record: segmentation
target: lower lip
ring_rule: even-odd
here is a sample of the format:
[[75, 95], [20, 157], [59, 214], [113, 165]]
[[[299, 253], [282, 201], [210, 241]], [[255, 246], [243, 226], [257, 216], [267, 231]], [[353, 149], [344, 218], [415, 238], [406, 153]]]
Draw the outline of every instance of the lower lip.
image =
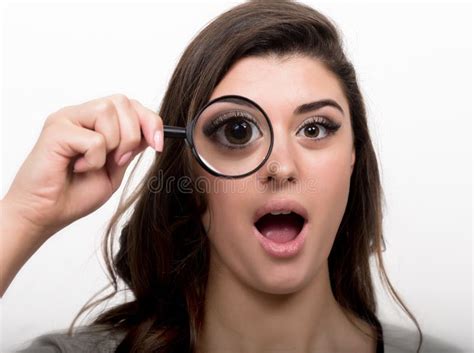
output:
[[254, 234], [257, 238], [265, 251], [270, 255], [279, 258], [286, 258], [291, 257], [296, 255], [300, 252], [303, 247], [307, 232], [308, 232], [308, 222], [306, 221], [303, 227], [298, 235], [292, 240], [285, 243], [280, 243], [274, 242], [267, 238], [262, 235], [255, 226], [253, 226]]

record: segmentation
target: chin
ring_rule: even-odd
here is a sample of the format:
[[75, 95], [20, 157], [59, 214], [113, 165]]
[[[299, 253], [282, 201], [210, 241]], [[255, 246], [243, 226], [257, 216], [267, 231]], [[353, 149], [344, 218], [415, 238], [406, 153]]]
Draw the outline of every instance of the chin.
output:
[[281, 266], [275, 266], [270, 273], [261, 273], [260, 275], [259, 282], [256, 289], [268, 294], [281, 295], [292, 294], [301, 291], [304, 287], [308, 285], [308, 271], [305, 271], [301, 268], [295, 268], [295, 266], [291, 266], [292, 268], [287, 268], [283, 265]]

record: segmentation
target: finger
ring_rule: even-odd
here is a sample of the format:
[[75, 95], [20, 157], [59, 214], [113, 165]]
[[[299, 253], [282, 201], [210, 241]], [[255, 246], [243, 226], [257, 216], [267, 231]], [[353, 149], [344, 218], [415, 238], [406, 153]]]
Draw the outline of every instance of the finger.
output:
[[149, 143], [143, 138], [140, 144], [133, 152], [126, 162], [122, 165], [118, 165], [114, 160], [114, 158], [107, 158], [106, 165], [107, 172], [112, 185], [115, 191], [120, 185], [126, 170], [130, 164], [133, 159], [147, 148]]
[[47, 135], [44, 140], [48, 142], [46, 148], [51, 149], [52, 153], [65, 159], [69, 165], [75, 156], [82, 155], [77, 160], [73, 161], [74, 170], [78, 172], [83, 172], [89, 170], [94, 170], [102, 168], [106, 160], [106, 146], [105, 137], [99, 133], [76, 125], [70, 121], [64, 121], [48, 128], [45, 133], [50, 134], [50, 139]]
[[120, 166], [126, 162], [126, 157], [128, 153], [133, 151], [139, 146], [142, 139], [142, 136], [139, 118], [135, 110], [126, 96], [122, 95], [116, 95], [108, 97], [115, 105], [117, 111], [119, 124], [120, 136], [120, 141], [116, 151], [114, 153], [114, 159]]
[[[113, 190], [117, 190], [121, 183], [124, 175], [127, 169], [131, 162], [140, 152], [138, 149], [130, 153], [131, 155], [126, 162], [122, 165], [117, 164], [113, 157], [107, 159], [106, 164], [106, 168]], [[144, 149], [147, 147], [146, 145], [142, 148]]]
[[149, 145], [155, 149], [156, 151], [161, 152], [163, 148], [164, 135], [163, 132], [163, 122], [161, 117], [156, 113], [149, 109], [144, 106], [136, 100], [132, 99], [130, 101], [133, 107], [138, 114], [140, 120], [140, 124], [145, 137]]
[[64, 116], [69, 120], [75, 123], [76, 125], [99, 132], [105, 137], [107, 153], [113, 150], [119, 145], [120, 139], [120, 130], [117, 111], [113, 102], [106, 98], [101, 98], [83, 103], [79, 105], [68, 106], [63, 108], [56, 114]]

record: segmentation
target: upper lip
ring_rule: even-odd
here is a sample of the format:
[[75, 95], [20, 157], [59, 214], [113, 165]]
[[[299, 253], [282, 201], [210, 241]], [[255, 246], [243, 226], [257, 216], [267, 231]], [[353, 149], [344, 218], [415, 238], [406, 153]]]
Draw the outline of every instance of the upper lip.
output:
[[258, 208], [254, 214], [253, 222], [255, 223], [262, 217], [267, 214], [271, 212], [280, 211], [291, 211], [303, 217], [306, 222], [308, 219], [308, 213], [306, 209], [302, 204], [297, 201], [293, 199], [285, 198], [278, 199], [272, 199], [268, 201], [262, 206]]

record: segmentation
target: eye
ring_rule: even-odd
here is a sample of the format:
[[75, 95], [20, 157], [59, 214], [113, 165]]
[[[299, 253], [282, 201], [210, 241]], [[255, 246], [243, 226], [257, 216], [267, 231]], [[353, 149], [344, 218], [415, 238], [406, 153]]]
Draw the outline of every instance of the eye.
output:
[[249, 146], [257, 139], [263, 135], [261, 130], [256, 120], [248, 113], [241, 111], [232, 111], [221, 115], [209, 122], [203, 129], [204, 134], [212, 140], [220, 144], [224, 147], [230, 149], [241, 149]]
[[[320, 140], [325, 138], [330, 135], [334, 134], [340, 127], [341, 125], [334, 122], [324, 117], [319, 116], [315, 117], [309, 119], [304, 122], [302, 126], [298, 130], [298, 135], [302, 132], [303, 136], [309, 138], [313, 140]], [[320, 136], [323, 135], [323, 137]]]

